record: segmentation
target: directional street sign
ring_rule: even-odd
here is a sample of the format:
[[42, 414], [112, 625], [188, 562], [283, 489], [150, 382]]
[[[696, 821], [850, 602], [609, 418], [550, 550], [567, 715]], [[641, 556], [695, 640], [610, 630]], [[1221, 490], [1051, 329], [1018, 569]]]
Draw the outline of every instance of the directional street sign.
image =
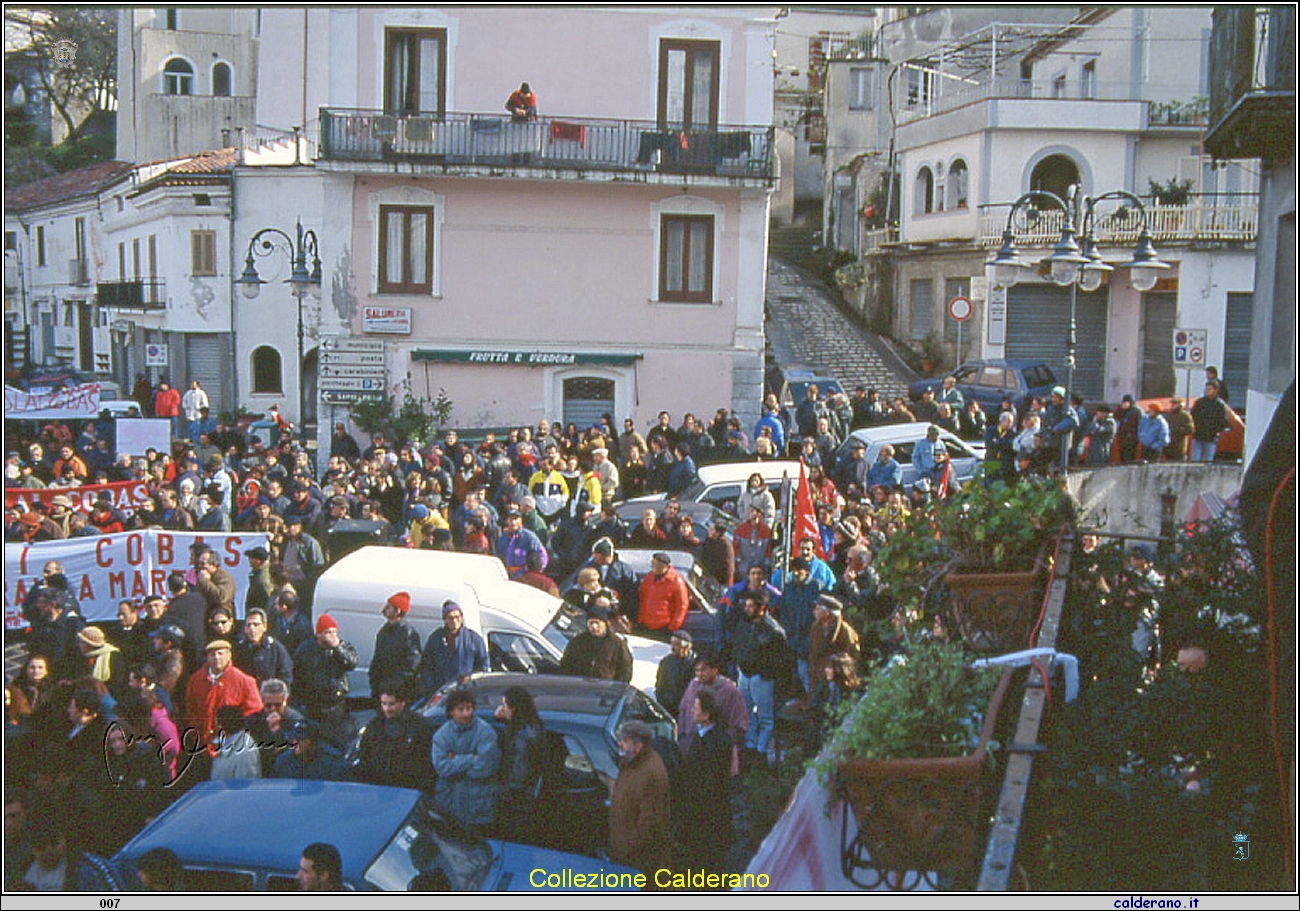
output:
[[355, 352], [384, 353], [384, 340], [329, 336], [321, 339], [321, 347], [323, 352]]
[[333, 404], [344, 404], [382, 397], [387, 387], [386, 357], [383, 340], [361, 339], [346, 337], [325, 337], [321, 341], [318, 375], [318, 385], [322, 399]]

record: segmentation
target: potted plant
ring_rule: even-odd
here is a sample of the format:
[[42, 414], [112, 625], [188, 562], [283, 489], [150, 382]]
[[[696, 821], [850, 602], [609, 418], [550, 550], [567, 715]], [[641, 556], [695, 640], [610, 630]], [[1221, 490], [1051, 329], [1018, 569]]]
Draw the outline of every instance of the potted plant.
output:
[[[850, 710], [848, 719], [830, 738], [824, 752], [812, 763], [823, 783], [850, 805], [859, 831], [851, 845], [842, 845], [844, 874], [853, 880], [855, 868], [874, 869], [879, 879], [893, 873], [892, 885], [899, 886], [904, 872], [959, 874], [971, 871], [982, 852], [981, 780], [988, 761], [996, 719], [1010, 684], [1010, 671], [971, 668], [969, 654], [960, 644], [937, 640], [918, 643], [905, 655], [875, 669], [867, 678], [864, 695]], [[858, 883], [870, 888], [879, 883]]]
[[933, 330], [920, 341], [921, 353], [921, 370], [927, 375], [932, 375], [942, 359], [943, 349], [939, 333]]
[[1040, 613], [1044, 586], [1052, 563], [1052, 552], [1060, 532], [1071, 520], [1073, 509], [1067, 492], [1056, 482], [1040, 484], [1024, 480], [1017, 484], [971, 482], [958, 494], [941, 501], [935, 510], [934, 521], [940, 545], [949, 558], [940, 596], [946, 595], [941, 612], [949, 630], [979, 652], [1002, 652], [1027, 647], [1029, 635]]

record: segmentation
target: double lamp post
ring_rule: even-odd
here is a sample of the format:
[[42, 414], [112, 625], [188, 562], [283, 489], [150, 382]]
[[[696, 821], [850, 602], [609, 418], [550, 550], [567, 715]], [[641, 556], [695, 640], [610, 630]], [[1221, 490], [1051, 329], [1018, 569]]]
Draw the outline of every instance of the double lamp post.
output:
[[1096, 235], [1099, 205], [1113, 201], [1122, 201], [1117, 210], [1106, 217], [1116, 222], [1127, 223], [1136, 211], [1140, 231], [1131, 259], [1117, 267], [1129, 270], [1129, 284], [1142, 293], [1153, 288], [1162, 272], [1171, 266], [1158, 258], [1149, 232], [1146, 207], [1138, 196], [1123, 190], [1114, 190], [1095, 197], [1080, 195], [1077, 185], [1070, 185], [1066, 200], [1048, 191], [1034, 190], [1021, 195], [1012, 205], [1002, 237], [1002, 243], [994, 259], [986, 264], [992, 284], [1008, 288], [1017, 284], [1024, 275], [1036, 270], [1037, 264], [1023, 260], [1017, 248], [1013, 226], [1016, 214], [1024, 210], [1032, 216], [1045, 207], [1060, 210], [1063, 214], [1061, 235], [1050, 256], [1041, 262], [1050, 268], [1050, 280], [1057, 285], [1070, 288], [1066, 368], [1066, 394], [1072, 393], [1076, 358], [1077, 330], [1076, 313], [1078, 288], [1090, 292], [1099, 289], [1106, 275], [1117, 268], [1102, 260]]
[[[304, 432], [307, 409], [303, 378], [304, 336], [303, 302], [308, 297], [319, 301], [321, 294], [322, 268], [316, 235], [313, 230], [307, 229], [298, 221], [296, 228], [296, 238], [277, 228], [269, 227], [257, 231], [250, 240], [243, 274], [234, 282], [240, 286], [245, 297], [251, 301], [257, 298], [265, 281], [260, 278], [255, 265], [255, 256], [264, 257], [278, 251], [287, 257], [292, 267], [290, 276], [286, 281], [297, 303], [297, 376], [299, 433]], [[307, 265], [310, 256], [311, 270]]]

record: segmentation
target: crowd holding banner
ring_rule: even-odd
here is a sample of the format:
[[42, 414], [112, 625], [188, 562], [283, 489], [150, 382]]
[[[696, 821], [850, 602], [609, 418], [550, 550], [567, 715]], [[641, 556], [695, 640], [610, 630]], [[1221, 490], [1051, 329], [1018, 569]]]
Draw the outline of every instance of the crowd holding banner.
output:
[[67, 488], [5, 488], [5, 510], [11, 509], [20, 503], [26, 511], [31, 509], [33, 503], [40, 502], [49, 508], [55, 496], [62, 494], [70, 500], [74, 511], [89, 515], [98, 497], [104, 493], [108, 493], [112, 507], [128, 516], [150, 496], [147, 483], [143, 481], [127, 481]]
[[97, 417], [100, 407], [100, 383], [95, 382], [60, 388], [47, 393], [33, 393], [5, 385], [5, 419], [60, 420]]
[[53, 559], [62, 563], [72, 593], [80, 603], [80, 613], [87, 622], [115, 619], [118, 602], [127, 598], [137, 602], [149, 595], [167, 595], [166, 580], [169, 572], [190, 570], [190, 545], [201, 541], [213, 549], [236, 582], [235, 606], [241, 616], [248, 583], [248, 565], [243, 551], [268, 544], [268, 536], [261, 533], [218, 534], [181, 533], [152, 528], [128, 533], [52, 541], [31, 545], [5, 543], [5, 628], [18, 629], [26, 625], [19, 612], [30, 585], [40, 577], [42, 565]]

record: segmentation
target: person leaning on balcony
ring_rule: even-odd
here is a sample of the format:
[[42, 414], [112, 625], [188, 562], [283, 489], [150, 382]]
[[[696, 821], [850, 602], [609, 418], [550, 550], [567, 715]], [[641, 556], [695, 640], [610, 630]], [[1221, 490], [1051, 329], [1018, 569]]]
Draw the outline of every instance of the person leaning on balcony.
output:
[[505, 107], [510, 113], [512, 122], [536, 121], [537, 117], [537, 100], [528, 83], [523, 81], [518, 89], [511, 93], [506, 102]]

